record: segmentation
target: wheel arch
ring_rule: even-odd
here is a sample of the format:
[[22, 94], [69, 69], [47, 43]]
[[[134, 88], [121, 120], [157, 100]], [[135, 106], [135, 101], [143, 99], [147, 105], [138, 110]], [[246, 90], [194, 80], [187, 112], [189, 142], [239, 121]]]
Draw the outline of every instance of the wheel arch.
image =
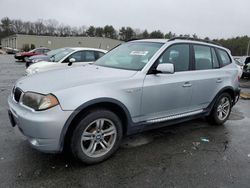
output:
[[232, 106], [235, 102], [236, 98], [236, 92], [234, 88], [230, 86], [229, 86], [222, 88], [216, 95], [213, 99], [209, 106], [208, 107], [208, 113], [209, 115], [213, 107], [219, 96], [223, 93], [227, 93], [231, 96], [232, 102]]
[[99, 98], [87, 102], [81, 105], [75, 110], [74, 111], [67, 120], [63, 127], [60, 138], [60, 150], [61, 152], [64, 148], [69, 142], [71, 133], [77, 125], [81, 118], [85, 116], [93, 110], [97, 108], [103, 108], [109, 110], [113, 112], [121, 119], [123, 128], [123, 134], [126, 134], [130, 125], [132, 124], [132, 120], [129, 112], [125, 105], [121, 102], [115, 99], [109, 98]]

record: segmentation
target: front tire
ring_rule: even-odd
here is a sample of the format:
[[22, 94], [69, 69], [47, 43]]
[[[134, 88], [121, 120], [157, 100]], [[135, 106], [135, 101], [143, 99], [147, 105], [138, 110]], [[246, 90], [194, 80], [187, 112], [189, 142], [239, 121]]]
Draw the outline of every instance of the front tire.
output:
[[73, 132], [70, 145], [73, 155], [81, 161], [87, 164], [93, 164], [101, 162], [105, 160], [111, 156], [118, 148], [120, 144], [123, 135], [122, 130], [122, 125], [121, 121], [118, 116], [114, 113], [105, 109], [98, 109], [93, 111], [92, 111], [81, 120]]
[[222, 93], [224, 94], [221, 94], [214, 105], [210, 115], [209, 114], [209, 118], [208, 116], [210, 122], [216, 125], [221, 125], [225, 123], [229, 117], [231, 112], [232, 104], [232, 100], [231, 96], [227, 93]]

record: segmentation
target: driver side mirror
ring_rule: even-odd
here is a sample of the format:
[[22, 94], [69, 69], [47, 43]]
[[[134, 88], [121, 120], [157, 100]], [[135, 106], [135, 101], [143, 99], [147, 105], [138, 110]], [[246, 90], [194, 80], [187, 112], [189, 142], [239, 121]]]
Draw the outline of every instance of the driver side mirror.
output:
[[75, 61], [76, 63], [76, 59], [74, 58], [70, 58], [69, 61], [68, 66], [71, 66]]
[[156, 69], [158, 73], [159, 72], [165, 74], [173, 74], [174, 72], [174, 65], [170, 63], [162, 63], [164, 64], [159, 64]]

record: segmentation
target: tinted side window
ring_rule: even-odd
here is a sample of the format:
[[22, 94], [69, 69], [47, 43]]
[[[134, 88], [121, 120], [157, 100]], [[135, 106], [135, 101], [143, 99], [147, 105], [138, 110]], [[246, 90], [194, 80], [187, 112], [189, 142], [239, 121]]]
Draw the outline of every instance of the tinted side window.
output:
[[195, 62], [195, 66], [196, 70], [202, 70], [211, 69], [213, 68], [212, 63], [212, 57], [210, 47], [198, 45], [194, 45], [194, 50]]
[[99, 59], [101, 57], [106, 54], [102, 52], [97, 52], [98, 56]]
[[178, 44], [170, 47], [164, 52], [158, 60], [158, 63], [171, 63], [174, 65], [175, 71], [176, 72], [184, 71], [188, 71], [189, 69], [189, 45], [187, 44]]
[[45, 54], [49, 52], [51, 50], [47, 49], [46, 49], [42, 52]]
[[38, 49], [34, 51], [37, 53], [42, 54], [43, 53], [43, 49]]
[[97, 60], [95, 59], [95, 55], [94, 51], [84, 51], [83, 54], [84, 58], [84, 62], [89, 62]]
[[219, 67], [219, 62], [215, 51], [214, 48], [211, 48], [213, 61], [213, 68], [219, 68], [220, 66]]
[[81, 51], [77, 51], [79, 52], [76, 52], [72, 54], [67, 58], [63, 61], [66, 63], [68, 63], [71, 58], [73, 58], [77, 61], [74, 62], [82, 62], [83, 60], [82, 56], [82, 52]]
[[219, 56], [221, 60], [222, 66], [225, 66], [231, 63], [231, 60], [227, 52], [223, 50], [219, 49], [217, 49]]

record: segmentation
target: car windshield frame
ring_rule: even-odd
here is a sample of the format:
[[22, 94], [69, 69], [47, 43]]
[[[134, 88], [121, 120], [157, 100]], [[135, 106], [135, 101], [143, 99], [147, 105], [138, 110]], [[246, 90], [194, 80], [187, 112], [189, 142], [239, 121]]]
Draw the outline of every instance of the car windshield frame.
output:
[[68, 48], [58, 48], [60, 49], [55, 49], [50, 51], [45, 54], [50, 57], [50, 58], [59, 53], [67, 49]]
[[137, 71], [141, 71], [148, 63], [151, 59], [156, 53], [156, 52], [165, 44], [161, 42], [143, 41], [137, 41], [135, 42], [130, 42], [122, 44], [110, 51], [102, 57], [95, 62], [95, 65], [110, 68], [121, 69], [126, 70]]

